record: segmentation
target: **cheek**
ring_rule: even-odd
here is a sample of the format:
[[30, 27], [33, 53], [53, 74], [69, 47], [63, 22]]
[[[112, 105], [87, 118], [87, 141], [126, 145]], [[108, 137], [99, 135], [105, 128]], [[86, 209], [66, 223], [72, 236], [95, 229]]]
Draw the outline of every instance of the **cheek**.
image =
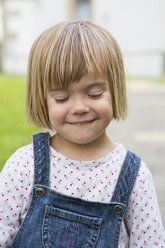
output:
[[101, 114], [102, 118], [107, 119], [109, 122], [109, 118], [111, 120], [113, 117], [113, 111], [112, 106], [107, 106], [107, 108], [104, 108]]
[[100, 117], [104, 118], [108, 118], [113, 116], [113, 110], [112, 105], [110, 100], [105, 101], [100, 102], [99, 106], [98, 104], [98, 110]]
[[64, 108], [58, 105], [54, 104], [55, 105], [52, 105], [48, 107], [49, 117], [51, 124], [55, 126], [53, 127], [58, 126], [64, 123], [65, 122], [66, 114], [67, 114], [66, 112], [66, 108]]

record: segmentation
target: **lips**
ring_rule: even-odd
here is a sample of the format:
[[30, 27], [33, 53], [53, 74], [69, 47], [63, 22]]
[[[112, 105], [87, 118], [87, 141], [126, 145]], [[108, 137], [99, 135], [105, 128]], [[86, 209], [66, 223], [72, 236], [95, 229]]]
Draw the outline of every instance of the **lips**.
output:
[[86, 125], [95, 121], [97, 119], [94, 119], [90, 120], [84, 120], [80, 121], [68, 122], [66, 123], [73, 125], [81, 126]]

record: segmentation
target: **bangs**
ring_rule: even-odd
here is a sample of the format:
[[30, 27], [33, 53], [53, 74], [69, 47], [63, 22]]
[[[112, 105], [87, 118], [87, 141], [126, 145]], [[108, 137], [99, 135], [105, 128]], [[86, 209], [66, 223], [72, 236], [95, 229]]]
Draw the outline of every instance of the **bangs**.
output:
[[42, 66], [42, 78], [44, 82], [43, 85], [47, 88], [63, 88], [67, 87], [70, 83], [75, 82], [79, 80], [85, 75], [92, 72], [96, 78], [100, 76], [107, 78], [109, 73], [110, 68], [113, 68], [112, 64], [114, 60], [114, 54], [112, 60], [112, 47], [108, 50], [106, 32], [103, 33], [103, 30], [97, 30], [92, 28], [91, 24], [78, 22], [74, 22], [72, 23], [63, 23], [54, 30], [47, 32], [43, 34], [47, 40], [42, 50], [42, 54], [40, 58]]

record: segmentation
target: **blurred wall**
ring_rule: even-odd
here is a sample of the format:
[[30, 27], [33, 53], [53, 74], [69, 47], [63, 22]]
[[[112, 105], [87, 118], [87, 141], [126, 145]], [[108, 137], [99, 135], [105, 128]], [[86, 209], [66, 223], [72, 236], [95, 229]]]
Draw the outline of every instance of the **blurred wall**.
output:
[[5, 73], [20, 74], [25, 74], [27, 66], [27, 60], [30, 48], [33, 42], [42, 31], [55, 23], [63, 20], [64, 16], [66, 16], [66, 4], [67, 0], [20, 0], [6, 0], [4, 3], [4, 8], [5, 16], [4, 20], [5, 24], [5, 34], [2, 52], [3, 56], [3, 70]]
[[[124, 56], [127, 75], [134, 76], [159, 77], [164, 76], [165, 46], [165, 0], [91, 0], [20, 0], [3, 0], [4, 6], [3, 10], [5, 18], [3, 19], [5, 30], [5, 36], [3, 40], [2, 52], [2, 64], [4, 72], [18, 74], [26, 74], [27, 60], [30, 48], [35, 38], [46, 28], [59, 22], [73, 19], [86, 20], [90, 20], [101, 25], [110, 31], [118, 41]], [[2, 10], [1, 4], [0, 9]]]
[[106, 27], [111, 31], [118, 41], [122, 49], [125, 58], [126, 70], [128, 74], [152, 77], [158, 77], [164, 75], [165, 43], [165, 0], [120, 0], [96, 0], [94, 5], [93, 16], [94, 20], [98, 23]]

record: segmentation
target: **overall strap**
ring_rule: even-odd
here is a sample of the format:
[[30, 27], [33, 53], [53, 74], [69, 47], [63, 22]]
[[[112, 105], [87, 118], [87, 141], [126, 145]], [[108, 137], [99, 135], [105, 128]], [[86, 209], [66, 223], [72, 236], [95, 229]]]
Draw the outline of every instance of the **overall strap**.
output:
[[34, 184], [39, 184], [47, 186], [49, 186], [49, 180], [50, 162], [50, 136], [48, 132], [44, 133], [40, 133], [33, 135], [33, 141], [34, 157], [35, 169], [35, 173]]
[[138, 172], [140, 167], [141, 161], [141, 160], [138, 156], [133, 153], [129, 151], [128, 151], [119, 175], [119, 177], [116, 185], [115, 190], [112, 197], [112, 202], [119, 202], [124, 204], [127, 206], [128, 206], [130, 197], [133, 189]]

